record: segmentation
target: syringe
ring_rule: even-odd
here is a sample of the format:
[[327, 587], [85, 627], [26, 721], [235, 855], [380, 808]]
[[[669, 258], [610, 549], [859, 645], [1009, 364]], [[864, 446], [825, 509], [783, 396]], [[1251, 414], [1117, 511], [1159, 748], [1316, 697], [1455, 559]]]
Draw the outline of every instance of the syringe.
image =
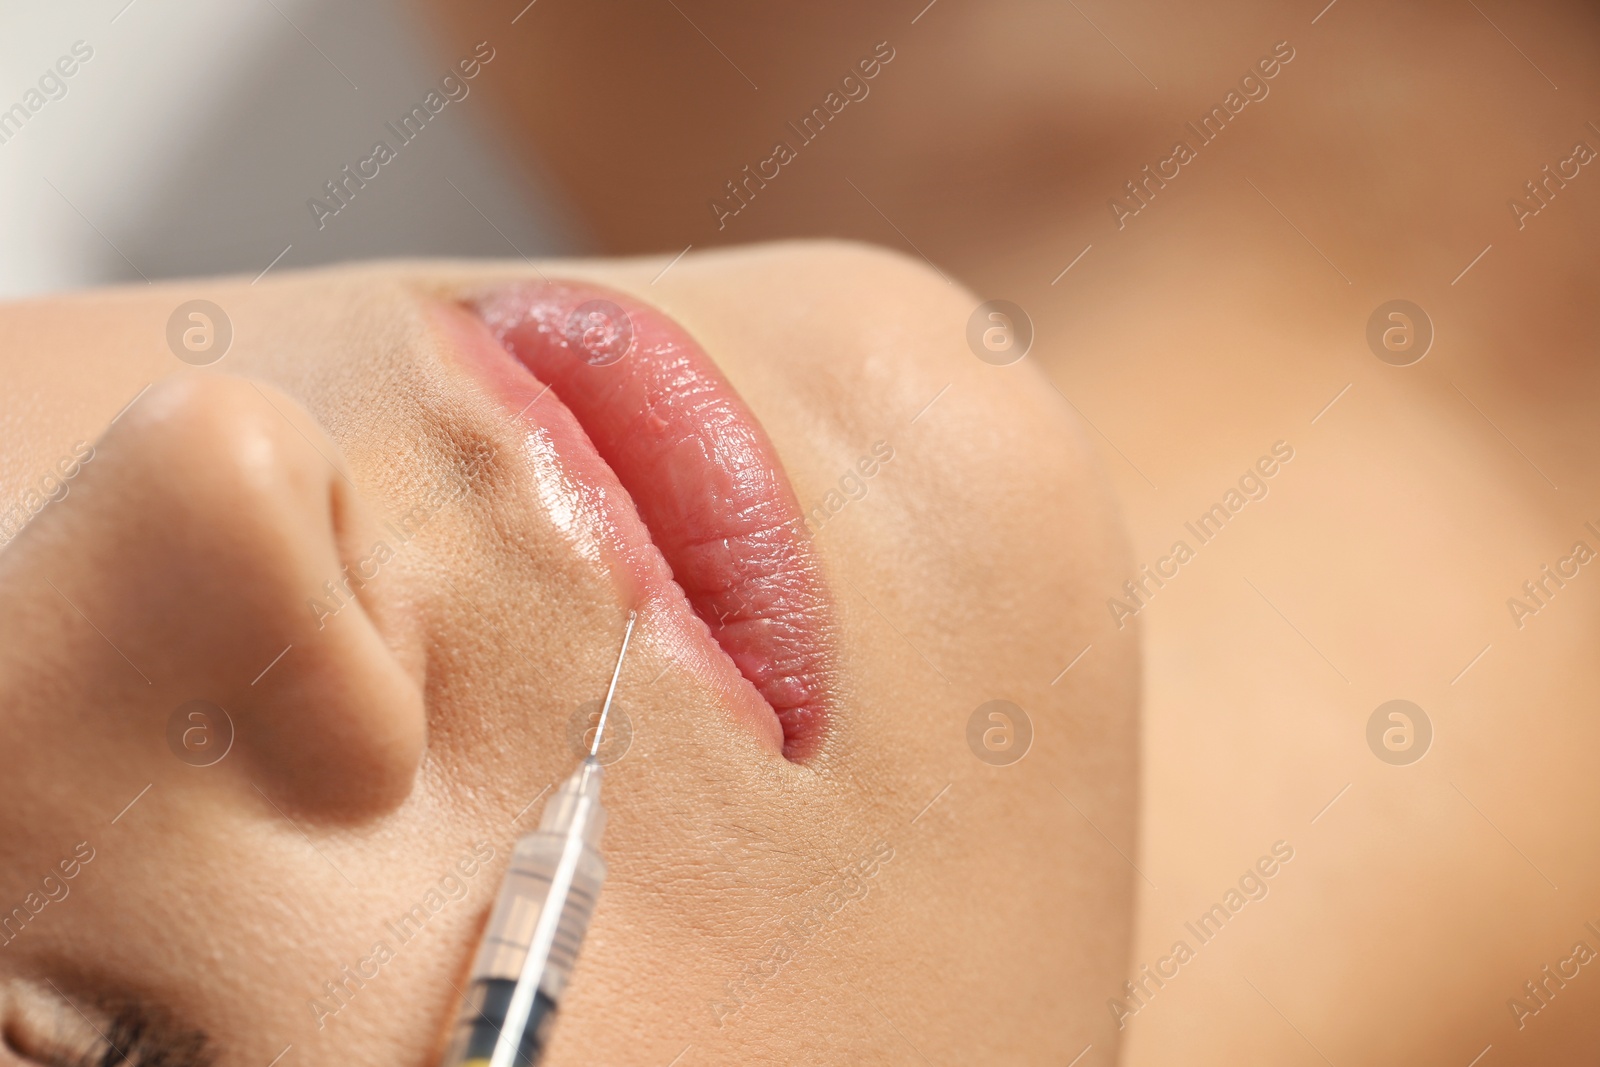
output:
[[474, 962], [468, 999], [441, 1067], [528, 1067], [540, 1060], [606, 874], [606, 867], [598, 848], [606, 820], [600, 797], [602, 768], [597, 756], [637, 614], [630, 612], [620, 651], [600, 715], [589, 754], [545, 806], [538, 830], [519, 839]]

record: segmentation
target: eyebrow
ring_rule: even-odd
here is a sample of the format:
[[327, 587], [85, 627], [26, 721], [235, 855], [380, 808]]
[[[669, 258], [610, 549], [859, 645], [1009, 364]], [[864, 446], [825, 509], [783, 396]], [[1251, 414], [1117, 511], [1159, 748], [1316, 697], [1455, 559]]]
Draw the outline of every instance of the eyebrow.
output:
[[76, 1067], [211, 1067], [216, 1055], [205, 1031], [180, 1025], [166, 1012], [135, 1001], [123, 1001], [111, 1008], [109, 1025], [102, 1035], [105, 1047], [86, 1055]]

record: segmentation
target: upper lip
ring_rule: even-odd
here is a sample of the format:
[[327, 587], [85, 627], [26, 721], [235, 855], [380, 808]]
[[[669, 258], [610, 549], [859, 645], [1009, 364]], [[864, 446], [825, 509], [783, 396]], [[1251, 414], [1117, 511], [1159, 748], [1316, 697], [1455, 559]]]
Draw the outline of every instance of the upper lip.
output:
[[546, 461], [564, 483], [551, 492], [576, 491], [593, 526], [583, 534], [628, 588], [623, 594], [677, 632], [676, 651], [739, 710], [792, 760], [807, 757], [819, 746], [831, 700], [830, 600], [788, 479], [761, 425], [692, 337], [664, 314], [621, 294], [583, 283], [517, 283], [480, 296], [448, 320], [476, 375], [541, 438]]

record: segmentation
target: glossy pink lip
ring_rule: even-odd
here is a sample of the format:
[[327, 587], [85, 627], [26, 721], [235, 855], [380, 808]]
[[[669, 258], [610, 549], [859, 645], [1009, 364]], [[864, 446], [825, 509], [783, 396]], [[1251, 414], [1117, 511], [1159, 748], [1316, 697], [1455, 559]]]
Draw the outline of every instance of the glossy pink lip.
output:
[[[666, 315], [618, 293], [578, 284], [527, 283], [499, 290], [471, 306], [493, 337], [456, 323], [464, 348], [490, 377], [502, 401], [547, 436], [565, 473], [609, 518], [610, 559], [644, 600], [682, 611], [684, 599], [703, 625], [686, 626], [701, 671], [720, 683], [746, 712], [757, 694], [781, 729], [783, 753], [794, 760], [815, 752], [825, 724], [829, 695], [829, 597], [806, 537], [798, 503], [770, 442], [752, 413], [695, 341]], [[731, 678], [730, 663], [748, 684]]]

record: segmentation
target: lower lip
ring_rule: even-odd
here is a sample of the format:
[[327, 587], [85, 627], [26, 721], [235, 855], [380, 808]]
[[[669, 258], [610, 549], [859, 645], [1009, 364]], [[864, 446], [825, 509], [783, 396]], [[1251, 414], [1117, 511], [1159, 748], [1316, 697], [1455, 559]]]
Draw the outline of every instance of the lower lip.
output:
[[533, 433], [529, 445], [547, 456], [539, 495], [558, 505], [585, 552], [595, 550], [629, 588], [625, 593], [676, 634], [674, 657], [724, 694], [737, 715], [792, 760], [816, 752], [826, 723], [829, 694], [829, 601], [794, 494], [764, 430], [696, 342], [665, 315], [617, 293], [586, 285], [532, 282], [498, 290], [475, 302], [476, 317], [448, 308], [445, 325], [476, 375]]

